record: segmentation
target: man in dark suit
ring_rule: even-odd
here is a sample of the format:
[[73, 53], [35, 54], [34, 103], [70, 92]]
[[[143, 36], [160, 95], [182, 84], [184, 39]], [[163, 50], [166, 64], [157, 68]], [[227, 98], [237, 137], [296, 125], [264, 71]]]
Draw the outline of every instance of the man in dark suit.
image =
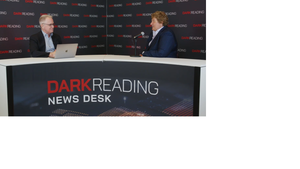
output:
[[168, 23], [168, 16], [162, 11], [157, 11], [151, 15], [152, 20], [151, 24], [152, 28], [152, 32], [151, 32], [147, 41], [147, 45], [146, 49], [140, 56], [162, 57], [173, 57], [173, 58], [177, 57], [177, 41], [174, 33], [171, 29], [167, 27]]
[[40, 25], [41, 27], [41, 31], [31, 36], [30, 37], [30, 45], [29, 43], [30, 48], [30, 52], [33, 58], [34, 57], [55, 57], [55, 55], [57, 44], [61, 44], [62, 42], [61, 37], [57, 34], [53, 33], [54, 29], [54, 22], [51, 15], [42, 15], [39, 20]]

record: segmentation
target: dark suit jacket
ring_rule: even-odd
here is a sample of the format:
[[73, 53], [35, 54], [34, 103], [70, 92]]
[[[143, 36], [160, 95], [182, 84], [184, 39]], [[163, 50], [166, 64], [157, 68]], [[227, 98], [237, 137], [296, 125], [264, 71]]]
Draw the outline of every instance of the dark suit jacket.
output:
[[153, 36], [153, 32], [151, 32], [147, 41], [147, 47], [143, 54], [143, 56], [162, 57], [177, 57], [177, 41], [174, 33], [171, 29], [166, 26], [163, 27], [165, 28], [162, 28], [152, 41], [150, 46], [148, 46], [149, 42], [151, 41]]
[[[48, 57], [49, 55], [49, 53], [47, 52], [45, 52], [46, 47], [45, 44], [45, 39], [43, 35], [42, 31], [39, 32], [35, 34], [30, 36], [30, 42], [29, 46], [31, 55], [33, 57]], [[62, 43], [61, 37], [57, 34], [53, 33], [52, 40], [55, 48], [56, 50], [57, 45]]]

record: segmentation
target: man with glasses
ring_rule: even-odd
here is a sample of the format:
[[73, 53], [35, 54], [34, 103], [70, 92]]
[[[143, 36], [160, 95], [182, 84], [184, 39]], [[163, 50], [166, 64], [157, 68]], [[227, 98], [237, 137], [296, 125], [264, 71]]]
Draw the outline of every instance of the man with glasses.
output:
[[33, 57], [55, 57], [55, 55], [57, 44], [61, 44], [62, 43], [61, 38], [58, 34], [54, 33], [54, 22], [52, 16], [48, 15], [42, 15], [39, 20], [40, 25], [41, 27], [41, 31], [31, 36], [30, 37], [30, 42], [29, 46], [31, 55]]

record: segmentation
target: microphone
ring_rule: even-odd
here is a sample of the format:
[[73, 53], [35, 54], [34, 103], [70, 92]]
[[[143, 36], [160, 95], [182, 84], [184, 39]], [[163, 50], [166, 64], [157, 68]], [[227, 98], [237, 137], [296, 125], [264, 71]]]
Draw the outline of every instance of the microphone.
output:
[[142, 36], [146, 33], [142, 32], [141, 33], [135, 36], [134, 35], [134, 39], [139, 38], [137, 37]]

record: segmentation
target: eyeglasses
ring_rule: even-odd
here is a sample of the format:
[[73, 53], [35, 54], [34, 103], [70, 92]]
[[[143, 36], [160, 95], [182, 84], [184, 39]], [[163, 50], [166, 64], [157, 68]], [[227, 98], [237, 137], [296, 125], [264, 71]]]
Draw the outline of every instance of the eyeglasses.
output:
[[51, 24], [41, 23], [49, 26], [55, 26], [55, 24]]

